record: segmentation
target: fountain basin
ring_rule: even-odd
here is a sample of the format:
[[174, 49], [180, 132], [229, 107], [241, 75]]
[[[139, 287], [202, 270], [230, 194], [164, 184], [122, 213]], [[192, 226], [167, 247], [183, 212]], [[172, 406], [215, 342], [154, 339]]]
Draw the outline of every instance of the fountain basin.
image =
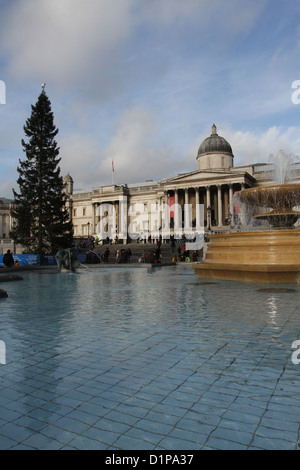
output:
[[274, 211], [264, 214], [259, 214], [252, 217], [257, 220], [266, 220], [269, 222], [273, 229], [288, 229], [292, 228], [300, 217], [300, 213], [292, 210], [285, 210], [287, 211], [282, 210], [281, 212]]
[[300, 204], [300, 184], [290, 184], [272, 185], [249, 188], [244, 190], [240, 192], [240, 200], [247, 204], [272, 207], [278, 211], [285, 210], [289, 208]]
[[300, 184], [282, 184], [280, 185], [274, 185], [250, 188], [244, 190], [239, 193], [239, 200], [249, 206], [258, 207], [265, 207], [272, 208], [271, 212], [255, 215], [254, 218], [257, 219], [267, 220], [274, 229], [292, 228], [300, 216], [299, 212], [293, 210], [293, 207], [300, 205]]
[[257, 282], [276, 283], [300, 283], [300, 231], [295, 229], [291, 230], [277, 230], [250, 232], [242, 232], [210, 235], [208, 245], [205, 261], [206, 262], [192, 265], [194, 269], [201, 278], [207, 278]]

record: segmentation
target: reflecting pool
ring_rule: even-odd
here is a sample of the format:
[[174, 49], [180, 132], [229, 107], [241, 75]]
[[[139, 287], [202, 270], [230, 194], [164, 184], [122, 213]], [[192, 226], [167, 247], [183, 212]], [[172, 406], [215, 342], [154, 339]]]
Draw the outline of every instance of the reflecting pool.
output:
[[300, 286], [248, 284], [228, 281], [201, 281], [190, 265], [158, 268], [95, 268], [75, 274], [52, 271], [24, 272], [22, 281], [1, 283], [0, 287], [8, 291], [8, 299], [0, 299], [0, 339], [6, 348], [6, 362], [0, 365], [0, 449], [278, 449], [294, 449], [298, 447], [300, 366], [292, 360], [291, 344], [299, 337]]

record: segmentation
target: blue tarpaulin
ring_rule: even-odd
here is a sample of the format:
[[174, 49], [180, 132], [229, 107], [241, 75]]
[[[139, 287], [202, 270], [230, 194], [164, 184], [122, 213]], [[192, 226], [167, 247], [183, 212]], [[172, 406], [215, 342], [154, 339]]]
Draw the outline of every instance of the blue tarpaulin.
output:
[[[36, 254], [13, 254], [14, 261], [18, 261], [20, 266], [29, 265], [49, 265], [49, 266], [57, 264], [55, 259], [55, 255], [50, 255], [44, 256], [44, 260], [41, 264], [38, 260], [38, 255]], [[86, 259], [86, 253], [77, 253], [77, 258], [79, 262], [84, 264]], [[3, 256], [5, 255], [0, 255], [0, 266], [4, 266], [3, 263]]]

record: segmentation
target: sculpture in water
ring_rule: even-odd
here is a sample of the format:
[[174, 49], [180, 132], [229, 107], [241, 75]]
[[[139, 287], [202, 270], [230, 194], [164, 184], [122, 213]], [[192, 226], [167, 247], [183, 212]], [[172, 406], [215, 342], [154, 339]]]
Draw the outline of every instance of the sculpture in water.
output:
[[291, 176], [291, 157], [281, 150], [274, 161], [274, 171], [275, 179], [280, 180], [282, 184], [276, 184], [246, 189], [239, 193], [239, 200], [247, 206], [250, 206], [255, 219], [269, 222], [268, 227], [256, 227], [256, 230], [244, 231], [210, 235], [206, 257], [204, 263], [193, 265], [200, 277], [273, 283], [300, 283], [300, 231], [294, 226], [300, 216], [296, 208], [300, 205], [300, 184], [291, 183], [287, 181]]
[[58, 269], [62, 272], [74, 272], [76, 268], [80, 267], [81, 265], [77, 258], [76, 252], [77, 252], [76, 248], [69, 248], [67, 249], [62, 249], [58, 251], [55, 257], [57, 263]]

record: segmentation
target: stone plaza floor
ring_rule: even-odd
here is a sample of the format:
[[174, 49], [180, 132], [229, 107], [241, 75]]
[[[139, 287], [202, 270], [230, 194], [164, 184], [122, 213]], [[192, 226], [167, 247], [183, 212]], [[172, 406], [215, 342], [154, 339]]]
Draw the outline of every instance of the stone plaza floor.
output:
[[300, 337], [300, 285], [271, 286], [224, 281], [204, 281], [199, 279], [190, 265], [170, 267], [141, 269], [134, 267], [86, 270], [78, 274], [50, 272], [25, 272], [21, 281], [1, 283], [0, 287], [8, 291], [8, 299], [0, 299], [0, 339], [5, 348], [0, 369], [0, 450], [32, 449], [181, 450], [233, 450], [260, 449], [293, 450], [298, 448], [300, 412], [299, 402], [300, 374], [297, 351], [292, 351], [292, 343]]

